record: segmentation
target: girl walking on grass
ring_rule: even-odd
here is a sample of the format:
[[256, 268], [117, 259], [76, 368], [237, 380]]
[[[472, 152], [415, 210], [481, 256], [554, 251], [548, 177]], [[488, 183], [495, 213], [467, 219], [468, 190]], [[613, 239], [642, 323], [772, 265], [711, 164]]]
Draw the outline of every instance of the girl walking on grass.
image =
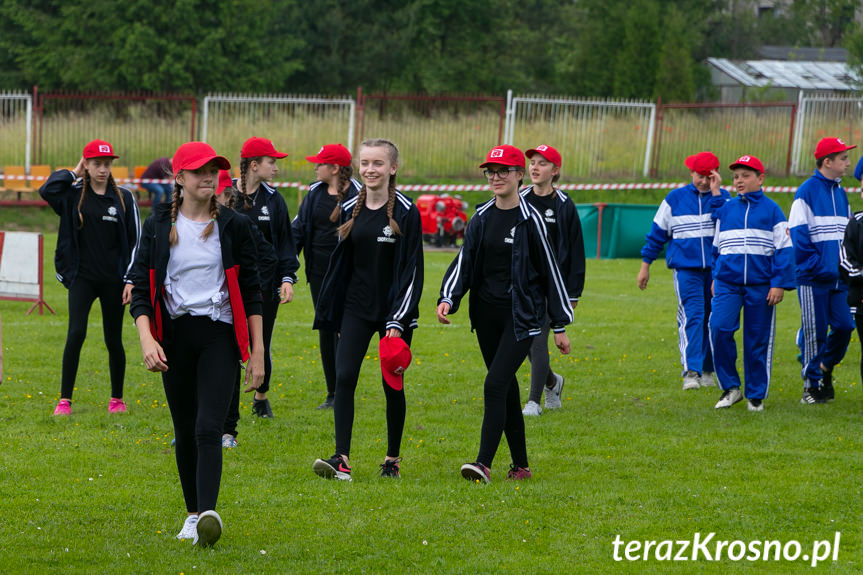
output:
[[70, 415], [72, 394], [74, 389], [82, 346], [86, 337], [89, 312], [94, 301], [98, 298], [101, 306], [104, 338], [109, 357], [111, 391], [108, 412], [121, 413], [126, 411], [123, 395], [125, 372], [125, 354], [122, 338], [123, 307], [129, 302], [132, 288], [129, 274], [140, 236], [140, 223], [138, 207], [130, 190], [117, 186], [111, 173], [112, 161], [117, 158], [110, 143], [102, 140], [93, 140], [84, 147], [81, 159], [73, 170], [59, 170], [53, 173], [39, 190], [40, 195], [60, 217], [55, 263], [57, 277], [68, 290], [69, 322], [63, 358], [60, 400], [54, 410], [54, 415]]
[[[423, 258], [420, 215], [416, 206], [395, 187], [399, 159], [397, 147], [389, 140], [375, 139], [362, 142], [359, 154], [359, 171], [364, 183], [357, 196], [343, 202], [342, 210], [345, 223], [338, 228], [339, 240], [332, 255], [318, 298], [314, 328], [340, 333], [336, 355], [336, 387], [334, 410], [336, 446], [334, 456], [314, 461], [313, 469], [321, 477], [351, 481], [351, 468], [349, 462], [354, 414], [354, 397], [362, 364], [372, 337], [376, 332], [380, 338], [400, 338], [409, 346], [418, 315], [418, 307], [423, 285]], [[381, 472], [382, 477], [400, 477], [400, 448], [406, 413], [405, 395], [401, 378], [385, 377], [382, 383], [386, 399], [387, 449]]]
[[464, 295], [470, 290], [470, 317], [488, 372], [484, 384], [484, 410], [479, 451], [475, 460], [461, 466], [461, 475], [467, 479], [490, 483], [491, 468], [502, 434], [506, 436], [512, 462], [506, 478], [516, 480], [531, 478], [526, 447], [524, 419], [522, 414], [516, 373], [529, 352], [533, 338], [541, 335], [544, 318], [548, 314], [556, 345], [561, 353], [568, 354], [571, 348], [564, 327], [573, 320], [569, 298], [540, 214], [518, 193], [525, 170], [524, 154], [517, 147], [503, 144], [491, 149], [481, 166], [495, 197], [480, 205], [468, 224], [463, 245], [444, 276], [437, 308], [439, 323], [449, 324], [448, 315], [457, 311]]
[[[352, 157], [350, 151], [340, 144], [329, 144], [322, 147], [317, 155], [305, 157], [307, 161], [315, 164], [316, 181], [312, 183], [292, 223], [294, 239], [298, 254], [304, 250], [304, 262], [307, 279], [310, 285], [313, 305], [317, 306], [322, 283], [333, 251], [338, 241], [337, 227], [344, 223], [342, 204], [357, 195], [361, 185], [353, 176]], [[327, 391], [326, 399], [317, 409], [333, 408], [335, 392], [335, 357], [338, 338], [335, 332], [321, 328], [319, 332], [319, 344]]]
[[[529, 173], [532, 184], [520, 192], [521, 196], [537, 209], [543, 220], [563, 278], [571, 307], [575, 309], [583, 290], [585, 273], [585, 257], [581, 224], [576, 207], [567, 194], [555, 187], [559, 179], [562, 160], [560, 153], [551, 146], [541, 145], [524, 153], [529, 160]], [[550, 318], [546, 312], [541, 334], [534, 339], [528, 355], [531, 365], [531, 382], [528, 401], [523, 410], [523, 416], [539, 416], [542, 412], [539, 402], [545, 391], [545, 409], [560, 409], [564, 377], [552, 371], [549, 361], [548, 336], [550, 329]]]
[[297, 280], [296, 274], [299, 264], [291, 230], [289, 211], [281, 194], [269, 182], [279, 173], [275, 160], [287, 157], [287, 153], [277, 151], [269, 139], [254, 137], [247, 139], [241, 150], [240, 176], [234, 183], [239, 193], [230, 207], [252, 220], [275, 251], [279, 263], [274, 276], [261, 278], [264, 289], [263, 296], [263, 325], [265, 372], [264, 382], [255, 393], [252, 406], [254, 415], [264, 418], [273, 418], [273, 412], [267, 396], [272, 375], [271, 343], [279, 304], [289, 303], [293, 298], [293, 285]]
[[222, 431], [241, 361], [248, 361], [245, 392], [259, 388], [264, 378], [264, 356], [261, 313], [261, 289], [250, 220], [216, 204], [215, 193], [220, 168], [230, 169], [228, 159], [217, 155], [208, 144], [191, 141], [177, 148], [171, 164], [175, 183], [171, 202], [157, 205], [145, 223], [143, 238], [134, 265], [135, 282], [130, 313], [135, 318], [146, 368], [161, 374], [174, 427], [176, 460], [188, 516], [178, 536], [204, 546], [215, 544], [222, 532], [222, 521], [215, 509], [222, 475]]

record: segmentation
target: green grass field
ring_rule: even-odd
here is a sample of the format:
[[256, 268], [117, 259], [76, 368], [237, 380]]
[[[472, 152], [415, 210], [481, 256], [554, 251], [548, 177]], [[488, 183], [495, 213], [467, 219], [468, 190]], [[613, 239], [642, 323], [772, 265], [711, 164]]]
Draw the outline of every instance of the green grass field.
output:
[[[0, 572], [6, 573], [585, 573], [860, 573], [863, 566], [861, 475], [861, 414], [863, 403], [858, 366], [860, 347], [855, 335], [845, 363], [837, 369], [837, 398], [832, 405], [802, 406], [794, 334], [800, 318], [795, 293], [780, 304], [773, 380], [764, 413], [752, 414], [741, 404], [717, 413], [712, 407], [720, 394], [715, 388], [681, 391], [671, 274], [656, 264], [646, 293], [636, 289], [637, 260], [588, 261], [586, 290], [569, 332], [573, 347], [571, 356], [552, 355], [553, 368], [567, 377], [563, 409], [526, 421], [532, 480], [515, 484], [503, 481], [509, 460], [505, 442], [498, 452], [490, 485], [472, 484], [459, 477], [458, 466], [476, 456], [482, 412], [483, 363], [464, 308], [448, 327], [438, 325], [433, 314], [440, 279], [453, 253], [428, 252], [420, 329], [414, 337], [414, 362], [406, 377], [408, 408], [400, 482], [377, 477], [386, 435], [376, 343], [370, 348], [358, 388], [351, 484], [320, 479], [310, 470], [313, 460], [333, 453], [333, 413], [315, 410], [324, 393], [308, 285], [297, 285], [295, 301], [281, 309], [274, 338], [273, 421], [254, 420], [244, 395], [238, 448], [226, 452], [219, 506], [226, 528], [216, 548], [203, 550], [175, 539], [185, 511], [170, 443], [172, 428], [159, 377], [144, 370], [131, 318], [125, 329], [128, 415], [108, 416], [109, 383], [98, 306], [92, 311], [70, 418], [53, 418], [67, 319], [66, 291], [53, 278], [53, 235], [46, 237], [46, 298], [59, 315], [25, 316], [29, 303], [1, 301], [4, 372], [0, 395]], [[693, 540], [696, 532], [722, 540], [800, 542], [806, 554], [815, 540], [831, 540], [841, 531], [838, 561], [827, 560], [813, 570], [808, 561], [657, 561], [614, 561], [613, 540]], [[519, 373], [523, 402], [527, 396], [529, 365]]]

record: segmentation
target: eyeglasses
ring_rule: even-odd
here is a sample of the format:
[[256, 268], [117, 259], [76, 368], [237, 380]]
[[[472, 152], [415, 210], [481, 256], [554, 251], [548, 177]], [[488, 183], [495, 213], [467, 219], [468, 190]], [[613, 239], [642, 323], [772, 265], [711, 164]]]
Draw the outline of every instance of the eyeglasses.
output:
[[501, 169], [497, 170], [485, 169], [483, 173], [487, 179], [492, 179], [496, 176], [501, 179], [507, 178], [509, 173], [512, 172], [518, 171], [518, 167], [508, 167]]

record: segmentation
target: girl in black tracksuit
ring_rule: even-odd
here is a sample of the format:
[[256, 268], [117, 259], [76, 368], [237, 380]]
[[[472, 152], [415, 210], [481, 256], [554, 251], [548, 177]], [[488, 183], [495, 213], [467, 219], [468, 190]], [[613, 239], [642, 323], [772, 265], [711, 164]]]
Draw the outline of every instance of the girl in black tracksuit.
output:
[[233, 184], [240, 193], [230, 207], [249, 218], [255, 223], [276, 252], [278, 262], [275, 277], [261, 277], [264, 285], [263, 310], [263, 329], [266, 372], [264, 382], [255, 393], [252, 408], [255, 415], [266, 418], [273, 418], [273, 412], [267, 397], [272, 374], [271, 342], [279, 305], [293, 301], [293, 284], [297, 281], [296, 271], [300, 267], [293, 239], [288, 208], [281, 194], [267, 182], [275, 177], [279, 171], [275, 160], [287, 157], [287, 153], [277, 151], [270, 140], [254, 136], [245, 142], [241, 150], [240, 176]]
[[572, 321], [572, 313], [565, 287], [540, 214], [517, 194], [526, 165], [521, 150], [508, 144], [492, 148], [482, 166], [495, 197], [478, 207], [467, 227], [463, 245], [444, 276], [437, 311], [439, 322], [449, 324], [448, 314], [456, 312], [464, 295], [470, 290], [470, 319], [488, 370], [484, 385], [484, 413], [479, 451], [475, 461], [462, 466], [461, 475], [468, 479], [489, 483], [492, 463], [502, 435], [506, 435], [512, 461], [507, 479], [525, 479], [531, 476], [526, 449], [524, 421], [521, 409], [516, 372], [526, 357], [533, 338], [541, 334], [543, 322], [547, 310], [557, 346], [563, 353], [569, 353], [569, 345], [564, 326]]
[[[858, 336], [863, 342], [863, 212], [856, 212], [845, 227], [844, 238], [840, 253], [840, 263], [839, 270], [841, 279], [849, 286], [847, 302], [854, 317]], [[861, 377], [863, 377], [863, 354], [861, 354], [860, 367]]]
[[[340, 338], [336, 354], [336, 388], [334, 410], [336, 445], [335, 454], [328, 459], [316, 459], [313, 468], [316, 473], [327, 478], [351, 480], [349, 461], [354, 413], [354, 396], [362, 363], [373, 335], [402, 338], [409, 345], [416, 322], [423, 283], [423, 259], [420, 216], [417, 207], [395, 188], [399, 152], [391, 141], [379, 139], [363, 141], [359, 154], [360, 174], [364, 183], [357, 196], [343, 203], [346, 223], [339, 227], [339, 241], [332, 255], [318, 300], [314, 328], [339, 332]], [[387, 450], [381, 473], [383, 477], [399, 477], [399, 453], [406, 412], [404, 389], [396, 390], [383, 381], [386, 400]]]
[[161, 373], [175, 432], [175, 455], [188, 516], [177, 538], [192, 539], [203, 546], [213, 544], [221, 535], [222, 521], [215, 511], [222, 470], [221, 435], [240, 361], [247, 361], [247, 393], [262, 384], [264, 372], [260, 282], [250, 220], [218, 205], [214, 196], [219, 168], [229, 169], [231, 164], [203, 142], [190, 142], [179, 147], [172, 160], [175, 185], [171, 203], [157, 205], [145, 223], [141, 244], [135, 261], [131, 313], [136, 322], [146, 368]]
[[[342, 204], [356, 195], [361, 187], [360, 183], [352, 177], [351, 153], [341, 144], [324, 145], [317, 155], [305, 158], [314, 164], [318, 180], [312, 183], [292, 223], [294, 240], [298, 255], [305, 247], [304, 258], [305, 272], [310, 285], [313, 305], [317, 305], [321, 288], [331, 255], [338, 241], [337, 228], [344, 223]], [[335, 388], [335, 357], [338, 339], [337, 333], [322, 328], [319, 332], [319, 343], [322, 363], [327, 389], [327, 397], [318, 409], [332, 408], [334, 404]]]
[[123, 394], [125, 367], [125, 354], [122, 339], [123, 308], [130, 298], [131, 282], [128, 276], [140, 235], [140, 224], [138, 207], [131, 192], [116, 185], [110, 171], [112, 161], [117, 157], [108, 141], [94, 140], [85, 146], [82, 158], [74, 170], [60, 170], [53, 173], [39, 190], [40, 195], [60, 217], [60, 222], [55, 259], [56, 276], [68, 290], [69, 318], [67, 337], [63, 356], [60, 400], [55, 409], [55, 415], [71, 414], [71, 403], [82, 346], [86, 337], [89, 312], [95, 299], [99, 298], [102, 312], [104, 339], [109, 355], [111, 394], [108, 408], [111, 413], [126, 412]]

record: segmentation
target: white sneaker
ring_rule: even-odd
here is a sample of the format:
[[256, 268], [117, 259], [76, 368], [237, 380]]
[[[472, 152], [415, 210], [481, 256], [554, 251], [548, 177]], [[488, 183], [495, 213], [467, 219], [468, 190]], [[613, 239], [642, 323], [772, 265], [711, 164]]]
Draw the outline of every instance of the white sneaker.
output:
[[233, 435], [225, 433], [222, 437], [222, 447], [227, 449], [231, 449], [237, 447], [238, 443], [236, 439]]
[[700, 377], [696, 371], [689, 370], [684, 373], [683, 378], [683, 390], [699, 389], [700, 385]]
[[196, 544], [203, 547], [212, 546], [217, 542], [221, 535], [223, 526], [222, 521], [218, 513], [213, 510], [208, 510], [199, 515], [196, 527], [197, 531], [197, 537]]
[[739, 388], [735, 387], [724, 391], [719, 400], [715, 405], [715, 409], [728, 408], [743, 399], [742, 395]]
[[181, 530], [176, 536], [178, 540], [192, 540], [193, 544], [197, 542], [198, 536], [196, 526], [199, 519], [197, 515], [188, 515]]
[[701, 387], [712, 387], [716, 385], [715, 374], [712, 372], [705, 371], [699, 378], [699, 383]]
[[539, 404], [533, 401], [529, 401], [525, 406], [522, 411], [523, 415], [528, 416], [538, 416], [542, 414], [542, 409]]
[[545, 387], [545, 400], [544, 407], [547, 409], [557, 409], [562, 406], [561, 399], [562, 391], [564, 384], [564, 376], [554, 373], [555, 383], [552, 388]]
[[759, 412], [764, 410], [763, 400], [759, 399], [748, 399], [747, 406], [748, 410], [754, 412]]

